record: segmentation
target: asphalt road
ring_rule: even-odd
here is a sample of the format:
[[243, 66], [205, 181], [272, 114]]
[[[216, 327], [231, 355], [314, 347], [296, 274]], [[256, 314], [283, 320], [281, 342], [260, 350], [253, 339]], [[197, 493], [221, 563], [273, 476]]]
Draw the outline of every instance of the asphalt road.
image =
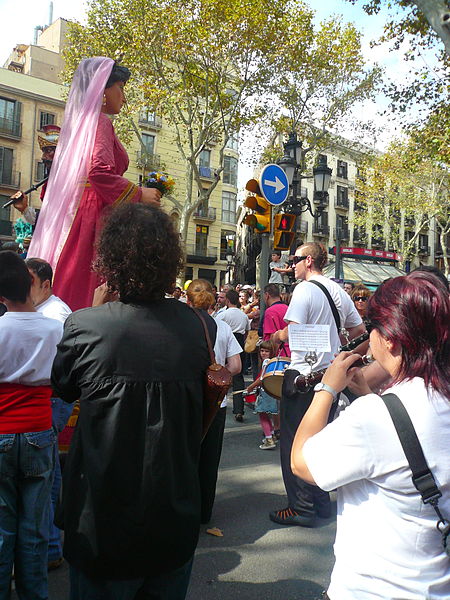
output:
[[[258, 418], [247, 408], [244, 423], [235, 423], [229, 407], [214, 514], [210, 524], [202, 527], [196, 554], [187, 600], [225, 600], [238, 598], [244, 600], [317, 600], [327, 585], [333, 564], [332, 546], [335, 532], [335, 519], [318, 521], [319, 527], [312, 529], [279, 526], [268, 519], [269, 511], [286, 507], [286, 502], [279, 463], [279, 449], [262, 451], [258, 448], [262, 435]], [[59, 569], [49, 574], [49, 600], [69, 600], [68, 565], [64, 563]], [[216, 537], [206, 534], [207, 527], [219, 527], [223, 532], [223, 537]], [[17, 596], [13, 593], [12, 598], [16, 600]]]

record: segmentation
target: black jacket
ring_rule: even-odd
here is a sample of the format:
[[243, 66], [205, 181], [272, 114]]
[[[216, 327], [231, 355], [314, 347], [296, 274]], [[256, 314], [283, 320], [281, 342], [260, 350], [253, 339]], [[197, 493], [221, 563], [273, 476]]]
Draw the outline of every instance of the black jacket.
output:
[[[128, 305], [118, 302], [91, 309], [77, 311], [68, 317], [52, 370], [52, 383], [57, 395], [71, 403], [80, 397], [80, 414], [64, 471], [62, 501], [56, 523], [65, 530], [64, 555], [68, 561], [92, 577], [123, 579], [151, 576], [175, 569], [189, 560], [197, 545], [200, 515], [200, 499], [198, 469], [202, 424], [202, 383], [205, 370], [210, 361], [201, 321], [187, 305], [173, 299], [166, 299], [143, 306]], [[215, 338], [215, 322], [206, 315], [213, 345]]]

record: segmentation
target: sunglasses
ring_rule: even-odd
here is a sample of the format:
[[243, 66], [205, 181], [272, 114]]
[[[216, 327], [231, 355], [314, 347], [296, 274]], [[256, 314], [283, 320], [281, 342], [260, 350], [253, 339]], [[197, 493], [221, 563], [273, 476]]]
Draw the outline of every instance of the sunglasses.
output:
[[304, 260], [309, 256], [307, 255], [303, 255], [305, 256], [294, 256], [292, 261], [294, 265], [295, 265]]
[[358, 296], [354, 298], [354, 301], [361, 301], [365, 302], [369, 299], [366, 297]]

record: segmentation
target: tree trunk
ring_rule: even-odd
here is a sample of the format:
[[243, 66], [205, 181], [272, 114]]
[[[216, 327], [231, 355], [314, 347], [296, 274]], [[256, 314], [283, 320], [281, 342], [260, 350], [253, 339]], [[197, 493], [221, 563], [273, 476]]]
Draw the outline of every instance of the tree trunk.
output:
[[443, 42], [447, 53], [450, 57], [450, 12], [446, 0], [414, 0], [414, 3], [424, 15], [431, 27]]

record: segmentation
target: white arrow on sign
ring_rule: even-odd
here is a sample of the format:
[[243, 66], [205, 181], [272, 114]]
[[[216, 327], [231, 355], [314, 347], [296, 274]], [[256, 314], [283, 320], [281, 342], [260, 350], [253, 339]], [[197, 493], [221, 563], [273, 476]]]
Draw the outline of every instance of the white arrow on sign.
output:
[[275, 193], [277, 193], [284, 189], [286, 187], [280, 180], [276, 175], [275, 177], [275, 181], [268, 180], [264, 180], [264, 184], [269, 186], [275, 188]]

